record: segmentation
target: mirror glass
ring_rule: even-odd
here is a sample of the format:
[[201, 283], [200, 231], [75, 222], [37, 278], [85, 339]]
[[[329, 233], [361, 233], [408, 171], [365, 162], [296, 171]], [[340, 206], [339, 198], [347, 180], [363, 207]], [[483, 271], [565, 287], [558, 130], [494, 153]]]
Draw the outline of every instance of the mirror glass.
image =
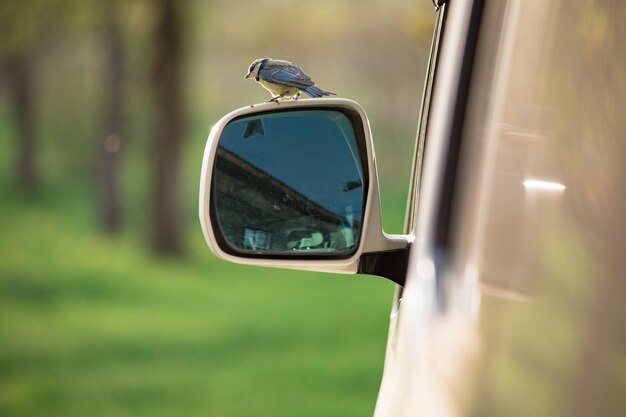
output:
[[212, 219], [214, 227], [232, 253], [243, 254], [290, 256], [299, 255], [315, 255], [348, 256], [356, 250], [361, 231], [366, 183], [355, 131], [349, 118], [343, 112], [332, 110], [310, 110], [305, 109], [275, 112], [249, 116], [233, 120], [225, 127], [219, 139], [212, 176]]

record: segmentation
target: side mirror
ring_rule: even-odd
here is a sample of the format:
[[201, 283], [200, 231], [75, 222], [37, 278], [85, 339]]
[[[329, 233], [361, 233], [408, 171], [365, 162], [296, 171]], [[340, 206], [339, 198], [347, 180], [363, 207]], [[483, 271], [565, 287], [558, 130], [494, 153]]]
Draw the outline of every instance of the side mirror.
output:
[[223, 117], [211, 130], [204, 153], [200, 189], [200, 221], [208, 245], [218, 257], [237, 263], [329, 272], [352, 273], [368, 273], [384, 276], [398, 283], [403, 282], [402, 262], [405, 257], [409, 241], [408, 236], [388, 236], [382, 230], [379, 193], [374, 153], [367, 117], [359, 105], [347, 99], [317, 99], [311, 100], [261, 104], [236, 110]]

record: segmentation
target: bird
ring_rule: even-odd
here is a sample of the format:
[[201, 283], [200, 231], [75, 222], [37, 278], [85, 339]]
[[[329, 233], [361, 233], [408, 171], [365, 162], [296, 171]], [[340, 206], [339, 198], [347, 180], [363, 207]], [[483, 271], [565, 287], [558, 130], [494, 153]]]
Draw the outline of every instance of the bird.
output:
[[312, 97], [320, 97], [328, 95], [336, 95], [335, 93], [318, 88], [308, 75], [299, 67], [288, 61], [271, 59], [272, 58], [261, 58], [253, 61], [250, 65], [247, 73], [244, 78], [252, 78], [264, 88], [270, 92], [273, 97], [266, 102], [275, 102], [278, 104], [278, 99], [288, 99], [297, 100], [302, 91]]

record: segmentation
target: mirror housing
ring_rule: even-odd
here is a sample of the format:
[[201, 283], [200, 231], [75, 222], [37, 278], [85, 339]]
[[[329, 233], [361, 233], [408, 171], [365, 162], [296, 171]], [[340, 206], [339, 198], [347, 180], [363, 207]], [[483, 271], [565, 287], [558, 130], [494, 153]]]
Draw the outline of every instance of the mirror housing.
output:
[[[411, 238], [404, 235], [388, 235], [383, 232], [381, 216], [380, 198], [375, 156], [368, 119], [363, 109], [354, 101], [338, 98], [324, 98], [274, 103], [263, 103], [238, 109], [221, 118], [212, 128], [205, 147], [200, 181], [199, 208], [200, 221], [206, 241], [215, 255], [222, 259], [241, 264], [337, 273], [365, 273], [383, 276], [401, 284], [404, 280], [406, 254]], [[233, 239], [226, 238], [223, 226], [219, 219], [229, 210], [239, 216], [238, 209], [221, 202], [225, 194], [221, 171], [216, 168], [216, 160], [220, 161], [238, 145], [225, 145], [235, 137], [241, 144], [256, 140], [272, 140], [295, 123], [306, 135], [298, 140], [312, 140], [311, 135], [321, 141], [329, 131], [314, 124], [309, 126], [301, 116], [282, 126], [277, 123], [291, 115], [311, 115], [322, 117], [321, 121], [345, 119], [336, 123], [349, 125], [340, 129], [346, 138], [350, 137], [349, 126], [355, 134], [347, 142], [356, 141], [357, 146], [347, 145], [344, 150], [337, 148], [332, 153], [353, 153], [356, 164], [352, 169], [354, 181], [345, 182], [344, 193], [362, 196], [362, 208], [359, 213], [360, 221], [350, 221], [357, 235], [353, 245], [337, 250], [335, 242], [322, 244], [322, 234], [315, 231], [310, 232], [300, 242], [319, 244], [317, 249], [296, 250], [291, 243], [280, 250], [263, 250], [268, 245], [253, 246], [233, 244]], [[230, 158], [229, 170], [240, 170], [239, 178], [247, 168], [249, 177], [250, 165], [255, 168], [257, 184], [279, 183], [283, 189], [307, 188], [323, 189], [323, 184], [315, 184], [316, 180], [325, 184], [333, 180], [333, 165], [329, 162], [317, 160], [318, 173], [327, 173], [324, 178], [308, 177], [306, 185], [296, 179], [291, 181], [298, 185], [287, 184], [280, 178], [293, 178], [293, 171], [287, 176], [278, 172], [274, 177], [265, 173], [270, 169], [280, 171], [276, 162], [266, 162], [274, 154], [267, 150], [264, 159], [265, 167], [259, 168], [247, 162], [252, 152], [244, 158]], [[343, 196], [338, 194], [307, 201], [307, 211], [309, 206], [319, 207], [308, 217], [320, 217], [322, 212], [330, 213], [327, 218], [339, 218], [337, 209], [319, 208], [332, 206], [331, 201]], [[243, 231], [246, 227], [237, 229], [243, 240], [252, 238], [243, 234], [253, 234], [259, 228], [255, 226]], [[292, 165], [305, 162], [307, 155], [305, 149], [302, 154], [302, 161], [289, 161]], [[250, 197], [249, 205], [261, 205], [260, 200]], [[293, 146], [283, 140], [280, 150], [285, 146]], [[320, 228], [325, 227], [334, 220], [327, 220]], [[261, 242], [268, 241], [261, 231]], [[219, 193], [214, 189], [221, 186]], [[301, 201], [302, 194], [296, 193]], [[233, 127], [239, 121], [237, 129]]]

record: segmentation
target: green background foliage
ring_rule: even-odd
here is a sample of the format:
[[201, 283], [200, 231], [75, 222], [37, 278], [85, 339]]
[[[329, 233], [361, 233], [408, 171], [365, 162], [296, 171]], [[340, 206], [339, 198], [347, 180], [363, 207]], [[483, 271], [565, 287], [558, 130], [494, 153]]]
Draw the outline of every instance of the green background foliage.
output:
[[101, 232], [97, 222], [98, 202], [94, 192], [94, 159], [103, 142], [100, 127], [106, 58], [101, 42], [103, 2], [3, 2], [3, 58], [27, 52], [35, 61], [36, 160], [41, 184], [34, 190], [21, 190], [13, 179], [18, 133], [5, 82], [0, 88], [0, 415], [23, 416], [197, 416], [353, 416], [372, 415], [381, 375], [393, 284], [374, 277], [321, 274], [237, 266], [218, 261], [207, 249], [197, 219], [197, 193], [202, 153], [210, 125], [230, 110], [269, 98], [264, 90], [243, 78], [249, 62], [263, 55], [290, 60], [304, 68], [320, 86], [362, 103], [371, 118], [383, 191], [383, 212], [386, 231], [401, 233], [409, 172], [428, 47], [435, 16], [428, 2], [318, 1], [183, 1], [184, 75], [183, 107], [185, 127], [180, 186], [185, 253], [179, 257], [157, 257], [148, 246], [151, 186], [153, 86], [150, 70], [155, 48], [152, 42], [156, 13], [152, 0], [117, 1], [126, 55], [125, 102], [119, 168], [124, 224], [122, 233], [110, 237]]

